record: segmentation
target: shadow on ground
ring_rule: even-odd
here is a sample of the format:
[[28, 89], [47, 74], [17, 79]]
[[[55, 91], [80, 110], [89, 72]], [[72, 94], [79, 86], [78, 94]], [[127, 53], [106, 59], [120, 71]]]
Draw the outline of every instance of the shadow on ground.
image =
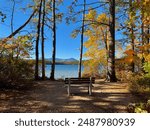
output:
[[128, 92], [127, 85], [124, 83], [112, 83], [98, 82], [94, 85], [93, 90], [92, 96], [89, 96], [87, 92], [87, 88], [85, 87], [72, 87], [71, 90], [72, 94], [68, 98], [67, 94], [66, 87], [64, 87], [63, 82], [53, 81], [39, 81], [41, 82], [36, 82], [34, 86], [29, 89], [25, 90], [0, 90], [0, 112], [13, 112], [11, 113], [18, 112], [16, 113], [21, 112], [25, 113], [36, 112], [47, 113], [47, 112], [51, 113], [70, 112], [72, 113], [77, 112], [92, 113], [96, 113], [121, 112], [127, 112], [126, 107], [130, 102], [135, 102], [135, 98]]

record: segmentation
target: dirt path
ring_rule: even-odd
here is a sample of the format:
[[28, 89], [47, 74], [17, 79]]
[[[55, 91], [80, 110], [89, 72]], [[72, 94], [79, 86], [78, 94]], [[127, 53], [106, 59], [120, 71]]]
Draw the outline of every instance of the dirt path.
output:
[[101, 112], [99, 113], [106, 112], [127, 112], [126, 107], [130, 102], [134, 102], [134, 99], [127, 89], [127, 85], [124, 83], [105, 83], [101, 81], [97, 81], [93, 88], [93, 93], [91, 97], [87, 93], [87, 89], [84, 88], [86, 87], [81, 87], [78, 89], [74, 87], [72, 90], [73, 94], [69, 97], [67, 96], [67, 92], [65, 86], [64, 88], [63, 82], [54, 81], [54, 82], [47, 81], [43, 81], [41, 82], [36, 82], [34, 86], [27, 90], [22, 90], [24, 91], [18, 90], [13, 91], [7, 90], [9, 91], [4, 91], [0, 90], [0, 112], [86, 112], [84, 113], [93, 112]]

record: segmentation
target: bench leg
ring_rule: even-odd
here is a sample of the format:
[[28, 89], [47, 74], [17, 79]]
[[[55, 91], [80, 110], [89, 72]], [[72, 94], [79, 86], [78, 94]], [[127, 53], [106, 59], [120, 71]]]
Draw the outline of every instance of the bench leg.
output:
[[68, 96], [70, 96], [70, 84], [69, 86], [68, 84], [67, 89]]
[[89, 91], [89, 95], [92, 95], [92, 78], [90, 76], [90, 81], [89, 88], [88, 93]]
[[68, 90], [68, 96], [70, 96], [70, 77], [69, 79]]
[[89, 95], [92, 95], [92, 85], [90, 84], [88, 88], [88, 91]]

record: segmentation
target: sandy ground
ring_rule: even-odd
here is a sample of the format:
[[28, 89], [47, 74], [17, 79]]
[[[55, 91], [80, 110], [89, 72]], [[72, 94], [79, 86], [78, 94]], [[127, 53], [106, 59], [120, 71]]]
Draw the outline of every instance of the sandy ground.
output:
[[135, 98], [130, 94], [127, 88], [127, 84], [125, 83], [117, 82], [119, 83], [108, 83], [100, 81], [96, 81], [96, 83], [93, 88], [92, 96], [89, 96], [87, 92], [87, 87], [81, 87], [77, 86], [72, 88], [71, 90], [72, 92], [71, 96], [67, 97], [67, 88], [65, 87], [64, 86], [63, 82], [53, 81], [39, 81], [35, 83], [33, 87], [28, 86], [29, 88], [30, 89], [20, 90], [0, 90], [0, 112], [38, 112], [51, 113], [70, 112], [75, 113], [73, 112], [95, 113], [101, 113], [114, 112], [118, 113], [123, 112], [127, 112], [127, 105], [132, 102], [134, 102]]

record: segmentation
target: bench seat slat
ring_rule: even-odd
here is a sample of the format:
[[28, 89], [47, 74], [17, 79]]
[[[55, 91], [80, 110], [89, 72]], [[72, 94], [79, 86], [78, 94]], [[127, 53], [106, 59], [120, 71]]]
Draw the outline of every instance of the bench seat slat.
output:
[[[89, 84], [90, 82], [90, 81], [71, 81], [70, 80], [70, 84], [86, 84], [84, 83]], [[69, 81], [65, 81], [65, 84], [69, 84]], [[91, 81], [92, 83], [96, 83], [93, 81]]]
[[[72, 80], [90, 80], [90, 78], [65, 78], [65, 80], [71, 79]], [[95, 78], [91, 78], [94, 79], [95, 81]]]
[[[89, 84], [91, 82], [89, 81], [81, 81], [83, 82], [79, 81], [70, 81], [70, 85], [71, 84]], [[65, 82], [65, 84], [68, 84], [69, 82]]]
[[[73, 84], [84, 84], [85, 83], [89, 84], [90, 82], [90, 78], [66, 78], [65, 80], [65, 84], [68, 84], [70, 79], [70, 83]], [[95, 78], [92, 78], [91, 81], [93, 83], [95, 83]]]

